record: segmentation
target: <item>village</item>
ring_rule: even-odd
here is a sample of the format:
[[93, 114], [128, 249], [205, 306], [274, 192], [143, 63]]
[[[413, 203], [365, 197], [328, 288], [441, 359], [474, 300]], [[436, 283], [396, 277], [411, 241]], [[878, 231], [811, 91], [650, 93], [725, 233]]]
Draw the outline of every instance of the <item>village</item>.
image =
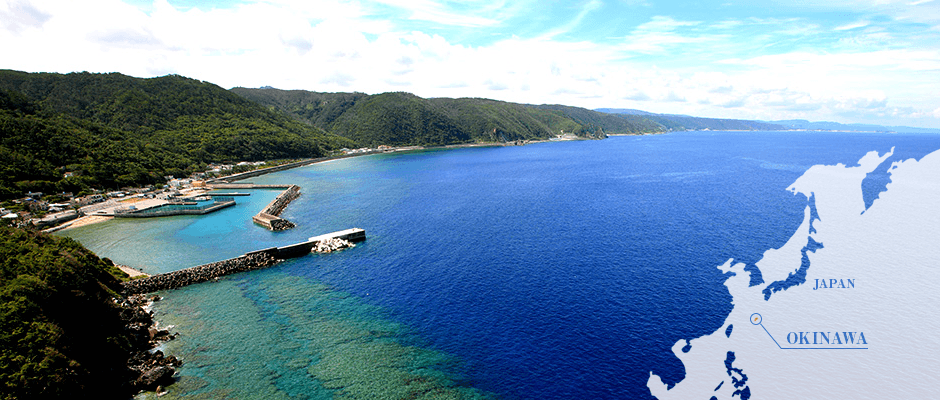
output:
[[[240, 162], [233, 164], [209, 164], [204, 172], [194, 173], [184, 179], [166, 175], [166, 182], [162, 185], [149, 185], [141, 187], [127, 187], [116, 190], [89, 189], [77, 194], [68, 192], [58, 193], [26, 192], [24, 197], [0, 202], [0, 224], [19, 227], [40, 229], [50, 232], [102, 221], [124, 214], [150, 209], [169, 204], [189, 204], [205, 195], [212, 188], [206, 184], [215, 180], [234, 180], [305, 164], [315, 160], [279, 160], [273, 161]], [[385, 145], [374, 148], [342, 149], [329, 158], [339, 158], [395, 151], [416, 150], [418, 146], [395, 148]]]
[[195, 173], [185, 178], [167, 177], [164, 185], [149, 185], [141, 187], [129, 187], [109, 191], [97, 189], [90, 189], [78, 194], [66, 192], [58, 193], [26, 192], [22, 198], [4, 201], [0, 207], [0, 217], [2, 224], [15, 226], [23, 228], [28, 227], [53, 231], [73, 226], [69, 223], [82, 218], [91, 220], [87, 222], [99, 222], [101, 218], [108, 219], [123, 212], [143, 210], [167, 204], [186, 204], [204, 194], [210, 189], [205, 183], [210, 180], [232, 175], [234, 171], [240, 172], [261, 169], [277, 163], [260, 162], [241, 162], [234, 164], [211, 164], [207, 166], [206, 171]]

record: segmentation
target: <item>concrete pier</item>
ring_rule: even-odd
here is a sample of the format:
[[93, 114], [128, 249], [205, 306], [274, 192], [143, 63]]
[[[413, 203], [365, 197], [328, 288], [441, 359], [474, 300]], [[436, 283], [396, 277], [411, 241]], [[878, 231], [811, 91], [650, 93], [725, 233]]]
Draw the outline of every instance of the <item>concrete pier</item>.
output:
[[243, 196], [248, 196], [252, 195], [250, 193], [230, 192], [225, 193], [221, 193], [215, 192], [217, 193], [206, 193], [205, 195], [212, 197], [224, 197]]
[[352, 228], [346, 230], [330, 233], [309, 238], [306, 242], [299, 243], [292, 245], [277, 248], [277, 253], [279, 258], [291, 258], [309, 254], [319, 241], [331, 239], [342, 239], [351, 242], [360, 242], [366, 240], [365, 230], [358, 228]]
[[265, 184], [243, 183], [231, 183], [215, 182], [207, 185], [207, 187], [214, 190], [223, 189], [287, 189], [294, 185], [286, 184]]

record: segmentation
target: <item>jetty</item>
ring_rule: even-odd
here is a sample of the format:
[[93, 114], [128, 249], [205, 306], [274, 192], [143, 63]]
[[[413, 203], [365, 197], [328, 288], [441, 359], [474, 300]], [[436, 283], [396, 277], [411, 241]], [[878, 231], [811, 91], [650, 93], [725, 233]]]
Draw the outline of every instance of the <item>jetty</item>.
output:
[[296, 185], [290, 185], [287, 189], [280, 194], [273, 200], [260, 212], [252, 217], [253, 222], [273, 231], [279, 231], [294, 228], [296, 225], [289, 221], [279, 217], [280, 214], [289, 203], [300, 196], [300, 187]]
[[365, 230], [358, 228], [354, 228], [309, 238], [304, 242], [281, 247], [274, 247], [250, 252], [234, 258], [134, 280], [122, 283], [125, 295], [148, 293], [157, 291], [174, 289], [198, 283], [205, 282], [227, 275], [270, 267], [287, 258], [294, 258], [309, 254], [319, 243], [335, 240], [344, 240], [350, 242], [360, 242], [366, 239]]

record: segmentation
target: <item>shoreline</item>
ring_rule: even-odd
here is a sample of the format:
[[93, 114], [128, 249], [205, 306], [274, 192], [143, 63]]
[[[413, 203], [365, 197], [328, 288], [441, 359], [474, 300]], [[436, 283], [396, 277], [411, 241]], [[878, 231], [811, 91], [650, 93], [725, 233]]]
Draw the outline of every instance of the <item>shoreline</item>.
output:
[[[413, 152], [429, 150], [443, 150], [465, 148], [522, 146], [532, 144], [571, 141], [598, 140], [578, 137], [554, 140], [550, 139], [538, 140], [524, 140], [508, 142], [495, 142], [465, 143], [435, 146], [409, 146], [397, 147], [390, 149], [309, 159], [260, 169], [206, 180], [206, 185], [211, 187], [213, 183], [228, 183], [305, 166], [362, 156], [403, 152]], [[108, 221], [114, 218], [113, 216], [96, 214], [90, 214], [45, 230], [51, 233]], [[608, 134], [608, 136], [638, 136], [647, 134]], [[205, 194], [200, 192], [189, 196]]]
[[111, 216], [93, 215], [94, 214], [84, 216], [55, 228], [49, 232], [56, 232], [98, 223], [107, 221], [115, 218]]

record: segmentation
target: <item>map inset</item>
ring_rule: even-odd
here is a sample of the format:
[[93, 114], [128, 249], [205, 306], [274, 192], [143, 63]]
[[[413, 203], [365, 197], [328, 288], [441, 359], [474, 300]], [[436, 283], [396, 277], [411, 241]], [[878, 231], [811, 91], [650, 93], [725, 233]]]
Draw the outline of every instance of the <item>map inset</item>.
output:
[[[787, 189], [807, 199], [803, 223], [783, 247], [766, 251], [757, 265], [764, 281], [752, 287], [750, 273], [732, 259], [717, 268], [730, 276], [725, 283], [733, 298], [733, 309], [720, 329], [710, 335], [689, 341], [679, 341], [671, 348], [685, 366], [686, 378], [671, 388], [652, 372], [647, 385], [653, 395], [660, 399], [712, 398], [717, 399], [768, 399], [821, 398], [844, 399], [928, 398], [936, 388], [940, 359], [928, 349], [938, 348], [937, 319], [929, 318], [940, 304], [940, 293], [934, 284], [940, 276], [940, 202], [940, 151], [929, 154], [918, 160], [888, 161], [894, 150], [883, 155], [871, 151], [855, 165], [812, 166]], [[890, 181], [874, 201], [864, 199], [862, 181], [886, 162]]]

